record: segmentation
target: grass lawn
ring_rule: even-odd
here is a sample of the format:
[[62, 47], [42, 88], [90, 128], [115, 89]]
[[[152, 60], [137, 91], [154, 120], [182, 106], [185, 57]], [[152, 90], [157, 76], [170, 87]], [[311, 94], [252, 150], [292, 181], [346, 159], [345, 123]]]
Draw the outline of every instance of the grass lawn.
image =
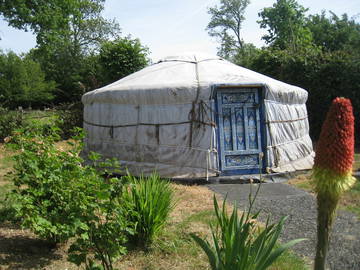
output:
[[58, 117], [58, 116], [56, 111], [50, 111], [33, 110], [31, 111], [25, 111], [23, 115], [24, 120], [29, 124], [36, 125], [41, 125], [50, 124], [54, 122]]
[[[201, 236], [210, 238], [209, 223], [214, 221], [213, 204], [212, 199], [213, 193], [205, 187], [197, 186], [188, 186], [172, 184], [178, 204], [171, 215], [170, 222], [151, 248], [147, 251], [141, 250], [133, 250], [116, 263], [115, 267], [128, 270], [143, 269], [210, 269], [205, 254], [190, 237], [190, 233], [196, 233]], [[40, 240], [28, 230], [24, 230], [17, 226], [5, 222], [0, 224], [0, 269], [47, 269], [51, 270], [64, 269], [78, 269], [78, 267], [66, 261], [66, 251], [69, 246], [62, 246], [55, 250], [50, 250], [44, 241]], [[285, 252], [269, 270], [304, 270], [309, 268], [304, 261], [290, 252]], [[0, 200], [3, 201], [6, 192], [11, 189], [11, 185], [4, 176], [11, 168], [11, 153], [5, 151], [4, 147], [0, 143]], [[64, 143], [59, 143], [61, 148]]]
[[[340, 209], [345, 209], [350, 211], [356, 214], [360, 219], [360, 180], [358, 180], [352, 188], [348, 191], [344, 193], [340, 201]], [[294, 185], [300, 188], [308, 191], [313, 193], [313, 188], [312, 183], [310, 177], [310, 173], [302, 175], [288, 181], [288, 184]], [[355, 160], [353, 168], [354, 171], [360, 170], [360, 154], [355, 154]]]

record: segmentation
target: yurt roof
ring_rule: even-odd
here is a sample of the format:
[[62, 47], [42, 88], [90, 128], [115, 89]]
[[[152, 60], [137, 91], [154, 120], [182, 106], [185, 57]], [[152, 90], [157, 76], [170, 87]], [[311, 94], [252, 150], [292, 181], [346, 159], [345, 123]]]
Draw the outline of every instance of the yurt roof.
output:
[[182, 54], [184, 55], [169, 56], [162, 59], [158, 62], [142, 69], [113, 83], [85, 94], [82, 99], [84, 104], [88, 104], [96, 102], [101, 103], [120, 103], [157, 104], [160, 98], [162, 104], [167, 103], [173, 103], [186, 102], [193, 99], [199, 88], [203, 98], [209, 99], [210, 88], [214, 85], [259, 85], [263, 86], [267, 89], [266, 98], [277, 101], [283, 101], [291, 103], [305, 103], [307, 99], [307, 92], [301, 88], [287, 84], [269, 77], [234, 64], [217, 56], [211, 56], [203, 54]]

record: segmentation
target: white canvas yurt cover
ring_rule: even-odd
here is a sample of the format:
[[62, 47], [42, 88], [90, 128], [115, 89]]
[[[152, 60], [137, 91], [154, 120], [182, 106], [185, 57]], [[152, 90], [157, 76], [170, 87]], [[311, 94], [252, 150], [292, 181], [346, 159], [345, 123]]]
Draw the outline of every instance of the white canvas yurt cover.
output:
[[183, 55], [167, 57], [158, 62], [109, 85], [87, 93], [82, 98], [84, 109], [84, 127], [87, 135], [85, 141], [85, 154], [91, 151], [99, 153], [105, 158], [116, 158], [124, 169], [135, 175], [149, 174], [155, 171], [164, 177], [180, 178], [205, 177], [221, 174], [244, 174], [264, 172], [283, 172], [310, 169], [313, 163], [313, 150], [309, 132], [306, 105], [308, 95], [305, 90], [273, 79], [231, 63], [217, 56]]

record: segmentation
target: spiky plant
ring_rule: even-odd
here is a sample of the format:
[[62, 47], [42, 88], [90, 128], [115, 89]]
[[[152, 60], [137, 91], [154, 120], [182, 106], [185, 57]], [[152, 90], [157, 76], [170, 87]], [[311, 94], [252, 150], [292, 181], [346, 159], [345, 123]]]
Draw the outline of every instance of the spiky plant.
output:
[[352, 167], [354, 156], [354, 119], [352, 106], [350, 100], [345, 98], [335, 98], [332, 103], [322, 127], [316, 151], [315, 160], [312, 177], [315, 183], [315, 191], [317, 195], [318, 215], [317, 222], [317, 251], [315, 261], [315, 270], [324, 270], [329, 243], [331, 227], [334, 219], [338, 202], [342, 193], [347, 190], [355, 183], [355, 179], [352, 175]]
[[173, 195], [174, 193], [169, 181], [161, 178], [158, 174], [154, 173], [147, 177], [142, 176], [138, 178], [131, 176], [130, 174], [127, 176], [131, 185], [129, 189], [123, 193], [124, 206], [127, 208], [129, 214], [128, 219], [131, 222], [135, 224], [134, 235], [131, 237], [135, 244], [146, 247], [151, 243], [156, 235], [161, 231], [168, 220], [169, 215], [175, 205], [173, 199]]

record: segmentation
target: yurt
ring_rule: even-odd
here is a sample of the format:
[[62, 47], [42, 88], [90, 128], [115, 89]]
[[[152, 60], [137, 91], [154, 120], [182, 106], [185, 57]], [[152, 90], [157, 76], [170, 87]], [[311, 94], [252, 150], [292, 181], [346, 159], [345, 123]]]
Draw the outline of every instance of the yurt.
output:
[[101, 154], [103, 158], [116, 158], [123, 169], [135, 175], [147, 175], [155, 171], [163, 177], [176, 178], [199, 178], [222, 175], [237, 175], [282, 172], [310, 169], [313, 164], [313, 153], [312, 142], [309, 136], [309, 128], [306, 104], [308, 94], [304, 89], [284, 83], [231, 63], [219, 57], [195, 54], [169, 56], [156, 63], [111, 84], [85, 94], [82, 99], [84, 106], [85, 154], [93, 151]]

